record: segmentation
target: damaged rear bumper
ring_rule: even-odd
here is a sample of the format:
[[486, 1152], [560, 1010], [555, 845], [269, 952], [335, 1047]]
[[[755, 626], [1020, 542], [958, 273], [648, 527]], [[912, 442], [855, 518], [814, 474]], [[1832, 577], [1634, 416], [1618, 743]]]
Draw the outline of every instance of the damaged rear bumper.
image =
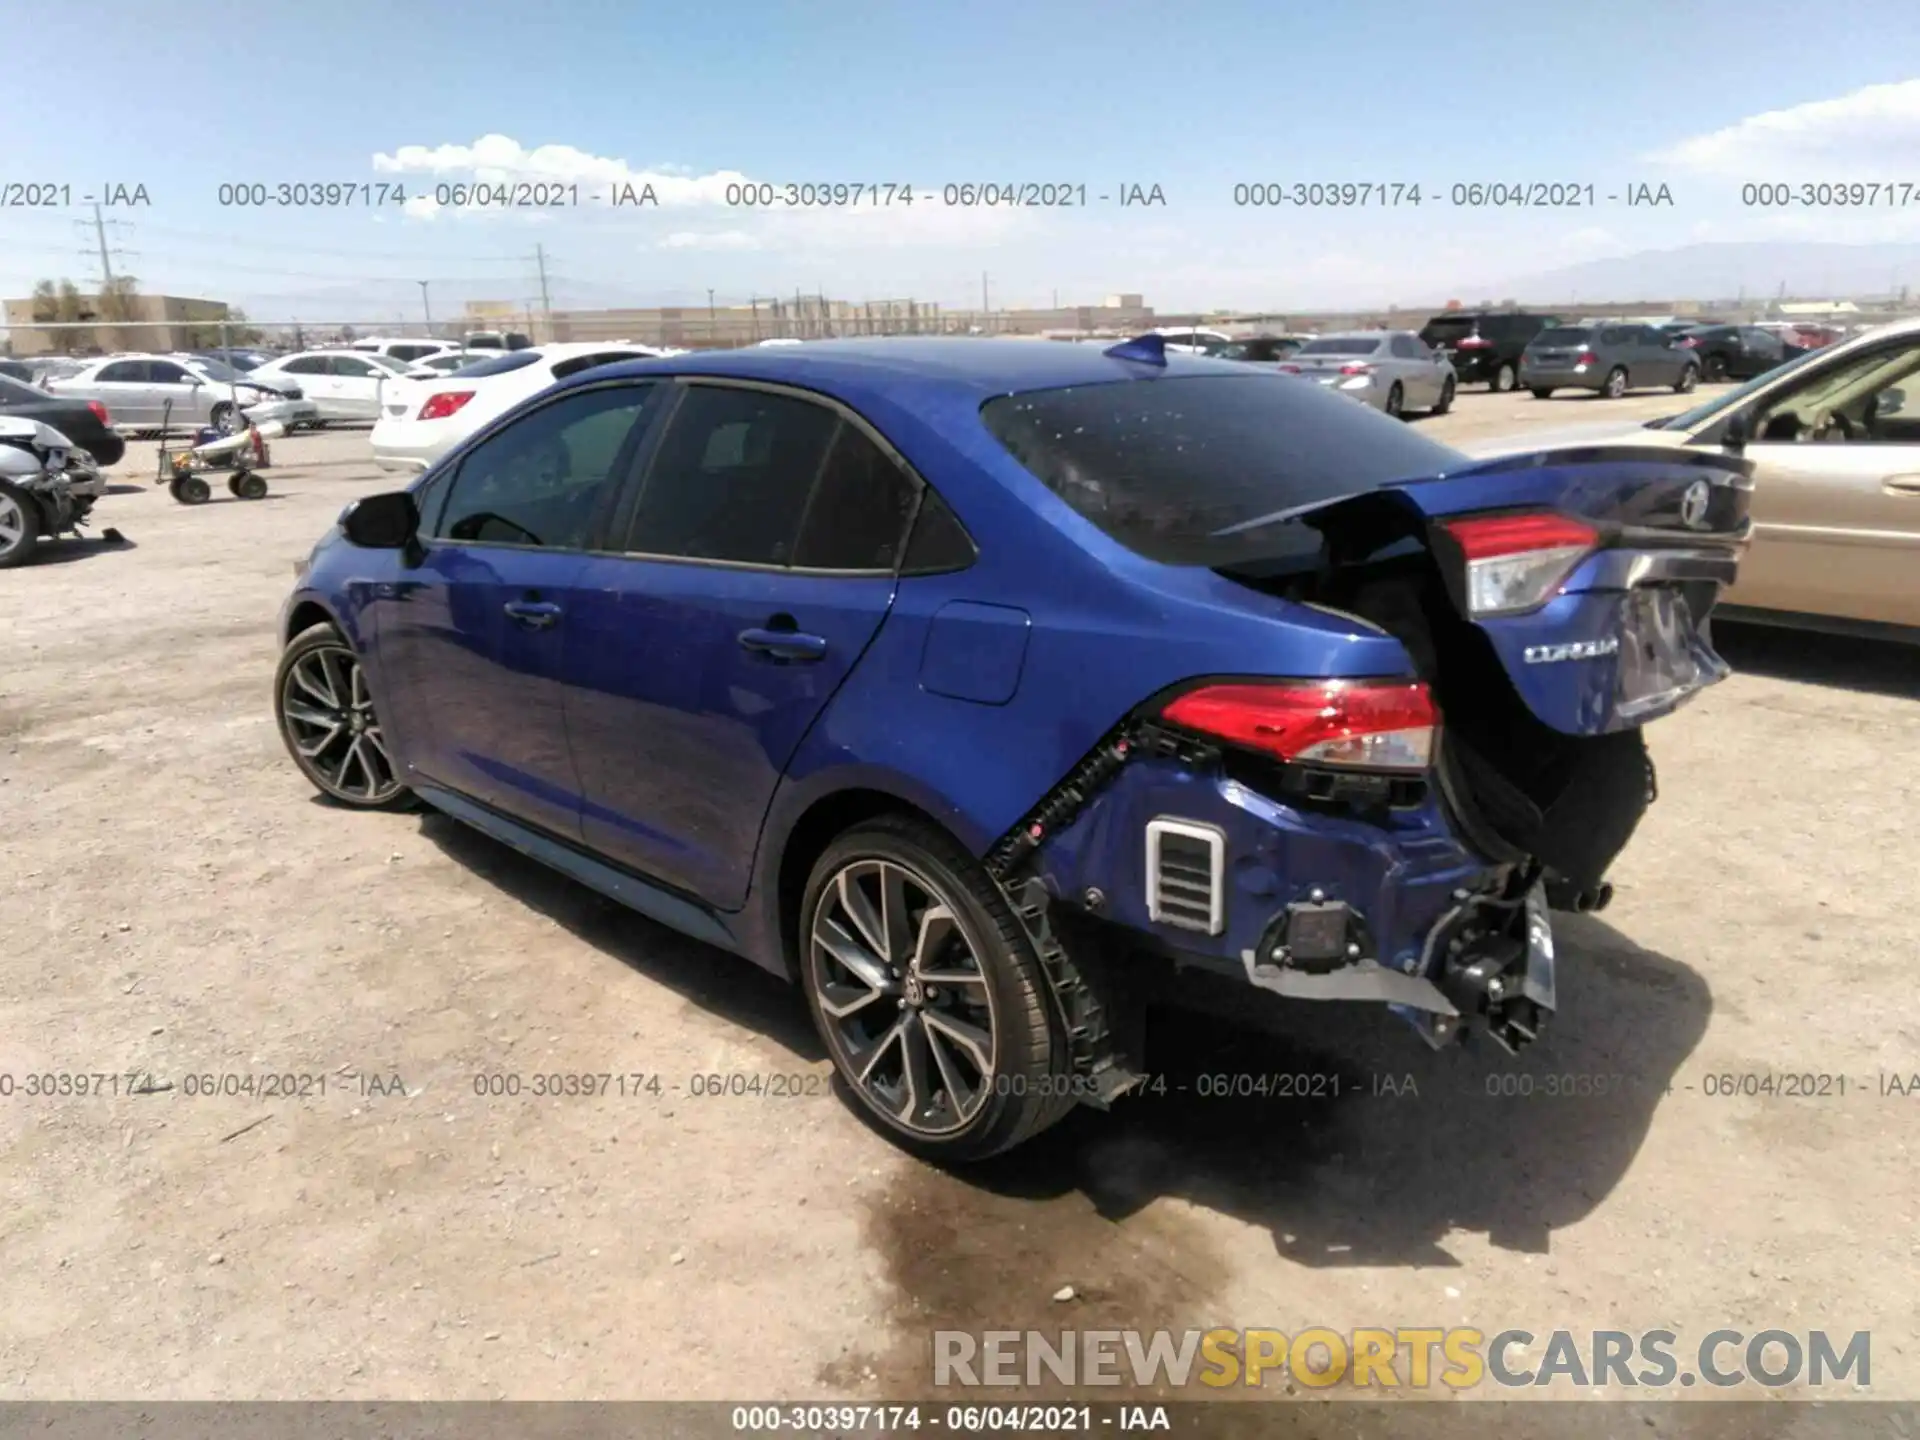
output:
[[[1258, 949], [1245, 949], [1240, 956], [1249, 984], [1293, 1000], [1385, 1003], [1406, 1019], [1436, 1049], [1457, 1039], [1468, 1022], [1479, 1019], [1492, 1039], [1514, 1053], [1536, 1038], [1556, 1007], [1554, 940], [1543, 884], [1535, 881], [1516, 905], [1485, 895], [1464, 897], [1429, 933], [1421, 955], [1405, 969], [1392, 969], [1368, 957], [1355, 958], [1333, 969], [1301, 969], [1283, 928], [1264, 954]], [[1487, 924], [1489, 908], [1510, 910]]]

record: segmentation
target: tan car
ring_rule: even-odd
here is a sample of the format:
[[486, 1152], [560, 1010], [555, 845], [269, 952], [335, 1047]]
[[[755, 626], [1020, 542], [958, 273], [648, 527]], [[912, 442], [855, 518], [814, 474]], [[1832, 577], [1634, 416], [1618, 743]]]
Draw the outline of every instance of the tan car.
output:
[[1461, 447], [1478, 455], [1598, 443], [1743, 449], [1757, 465], [1752, 506], [1753, 544], [1716, 614], [1757, 622], [1839, 632], [1878, 634], [1920, 643], [1920, 320], [1909, 319], [1812, 351], [1682, 413], [1638, 427], [1607, 425], [1517, 433]]

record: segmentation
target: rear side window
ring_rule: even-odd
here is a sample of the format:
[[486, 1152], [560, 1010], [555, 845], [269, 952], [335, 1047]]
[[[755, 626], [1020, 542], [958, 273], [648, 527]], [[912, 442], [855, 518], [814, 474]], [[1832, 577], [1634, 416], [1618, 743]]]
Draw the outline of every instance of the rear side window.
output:
[[641, 554], [780, 566], [790, 565], [804, 510], [841, 421], [835, 413], [809, 401], [745, 388], [690, 386], [673, 416], [648, 473], [626, 549]]
[[1372, 489], [1388, 482], [1436, 475], [1464, 463], [1462, 454], [1352, 401], [1283, 374], [1258, 372], [1243, 376], [1195, 376], [1108, 383], [1004, 396], [986, 402], [981, 414], [988, 430], [1045, 486], [1112, 539], [1147, 558], [1168, 564], [1217, 566], [1318, 547], [1318, 535], [1297, 524], [1276, 522], [1231, 534], [1219, 533], [1252, 521]]
[[916, 483], [857, 427], [843, 421], [808, 503], [792, 562], [796, 568], [892, 572], [898, 566], [916, 496]]
[[927, 489], [924, 493], [901, 570], [908, 575], [938, 574], [962, 570], [972, 565], [978, 554], [977, 547], [952, 509], [936, 491]]

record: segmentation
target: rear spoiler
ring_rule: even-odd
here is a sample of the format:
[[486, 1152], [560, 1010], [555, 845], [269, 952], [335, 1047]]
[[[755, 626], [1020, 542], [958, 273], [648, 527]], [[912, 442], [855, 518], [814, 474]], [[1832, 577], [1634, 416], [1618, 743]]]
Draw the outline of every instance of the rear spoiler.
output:
[[1395, 482], [1407, 487], [1436, 482], [1561, 466], [1600, 463], [1647, 463], [1715, 471], [1720, 483], [1751, 491], [1757, 462], [1720, 450], [1703, 450], [1613, 442], [1526, 451], [1470, 461], [1467, 465], [1424, 479]]

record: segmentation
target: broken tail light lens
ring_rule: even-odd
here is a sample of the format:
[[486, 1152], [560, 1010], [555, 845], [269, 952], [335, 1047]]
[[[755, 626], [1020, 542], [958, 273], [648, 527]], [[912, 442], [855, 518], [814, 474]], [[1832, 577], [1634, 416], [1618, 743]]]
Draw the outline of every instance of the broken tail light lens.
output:
[[1459, 548], [1465, 562], [1465, 597], [1470, 618], [1478, 619], [1525, 612], [1539, 607], [1555, 595], [1575, 568], [1599, 546], [1600, 535], [1591, 525], [1547, 512], [1459, 518], [1444, 522], [1443, 528]]
[[474, 392], [435, 392], [422, 406], [417, 419], [423, 421], [446, 418], [454, 414], [473, 398]]
[[1431, 764], [1439, 716], [1426, 685], [1399, 681], [1335, 680], [1303, 683], [1255, 682], [1208, 685], [1175, 698], [1162, 712], [1163, 721], [1286, 761], [1379, 771], [1421, 772]]

